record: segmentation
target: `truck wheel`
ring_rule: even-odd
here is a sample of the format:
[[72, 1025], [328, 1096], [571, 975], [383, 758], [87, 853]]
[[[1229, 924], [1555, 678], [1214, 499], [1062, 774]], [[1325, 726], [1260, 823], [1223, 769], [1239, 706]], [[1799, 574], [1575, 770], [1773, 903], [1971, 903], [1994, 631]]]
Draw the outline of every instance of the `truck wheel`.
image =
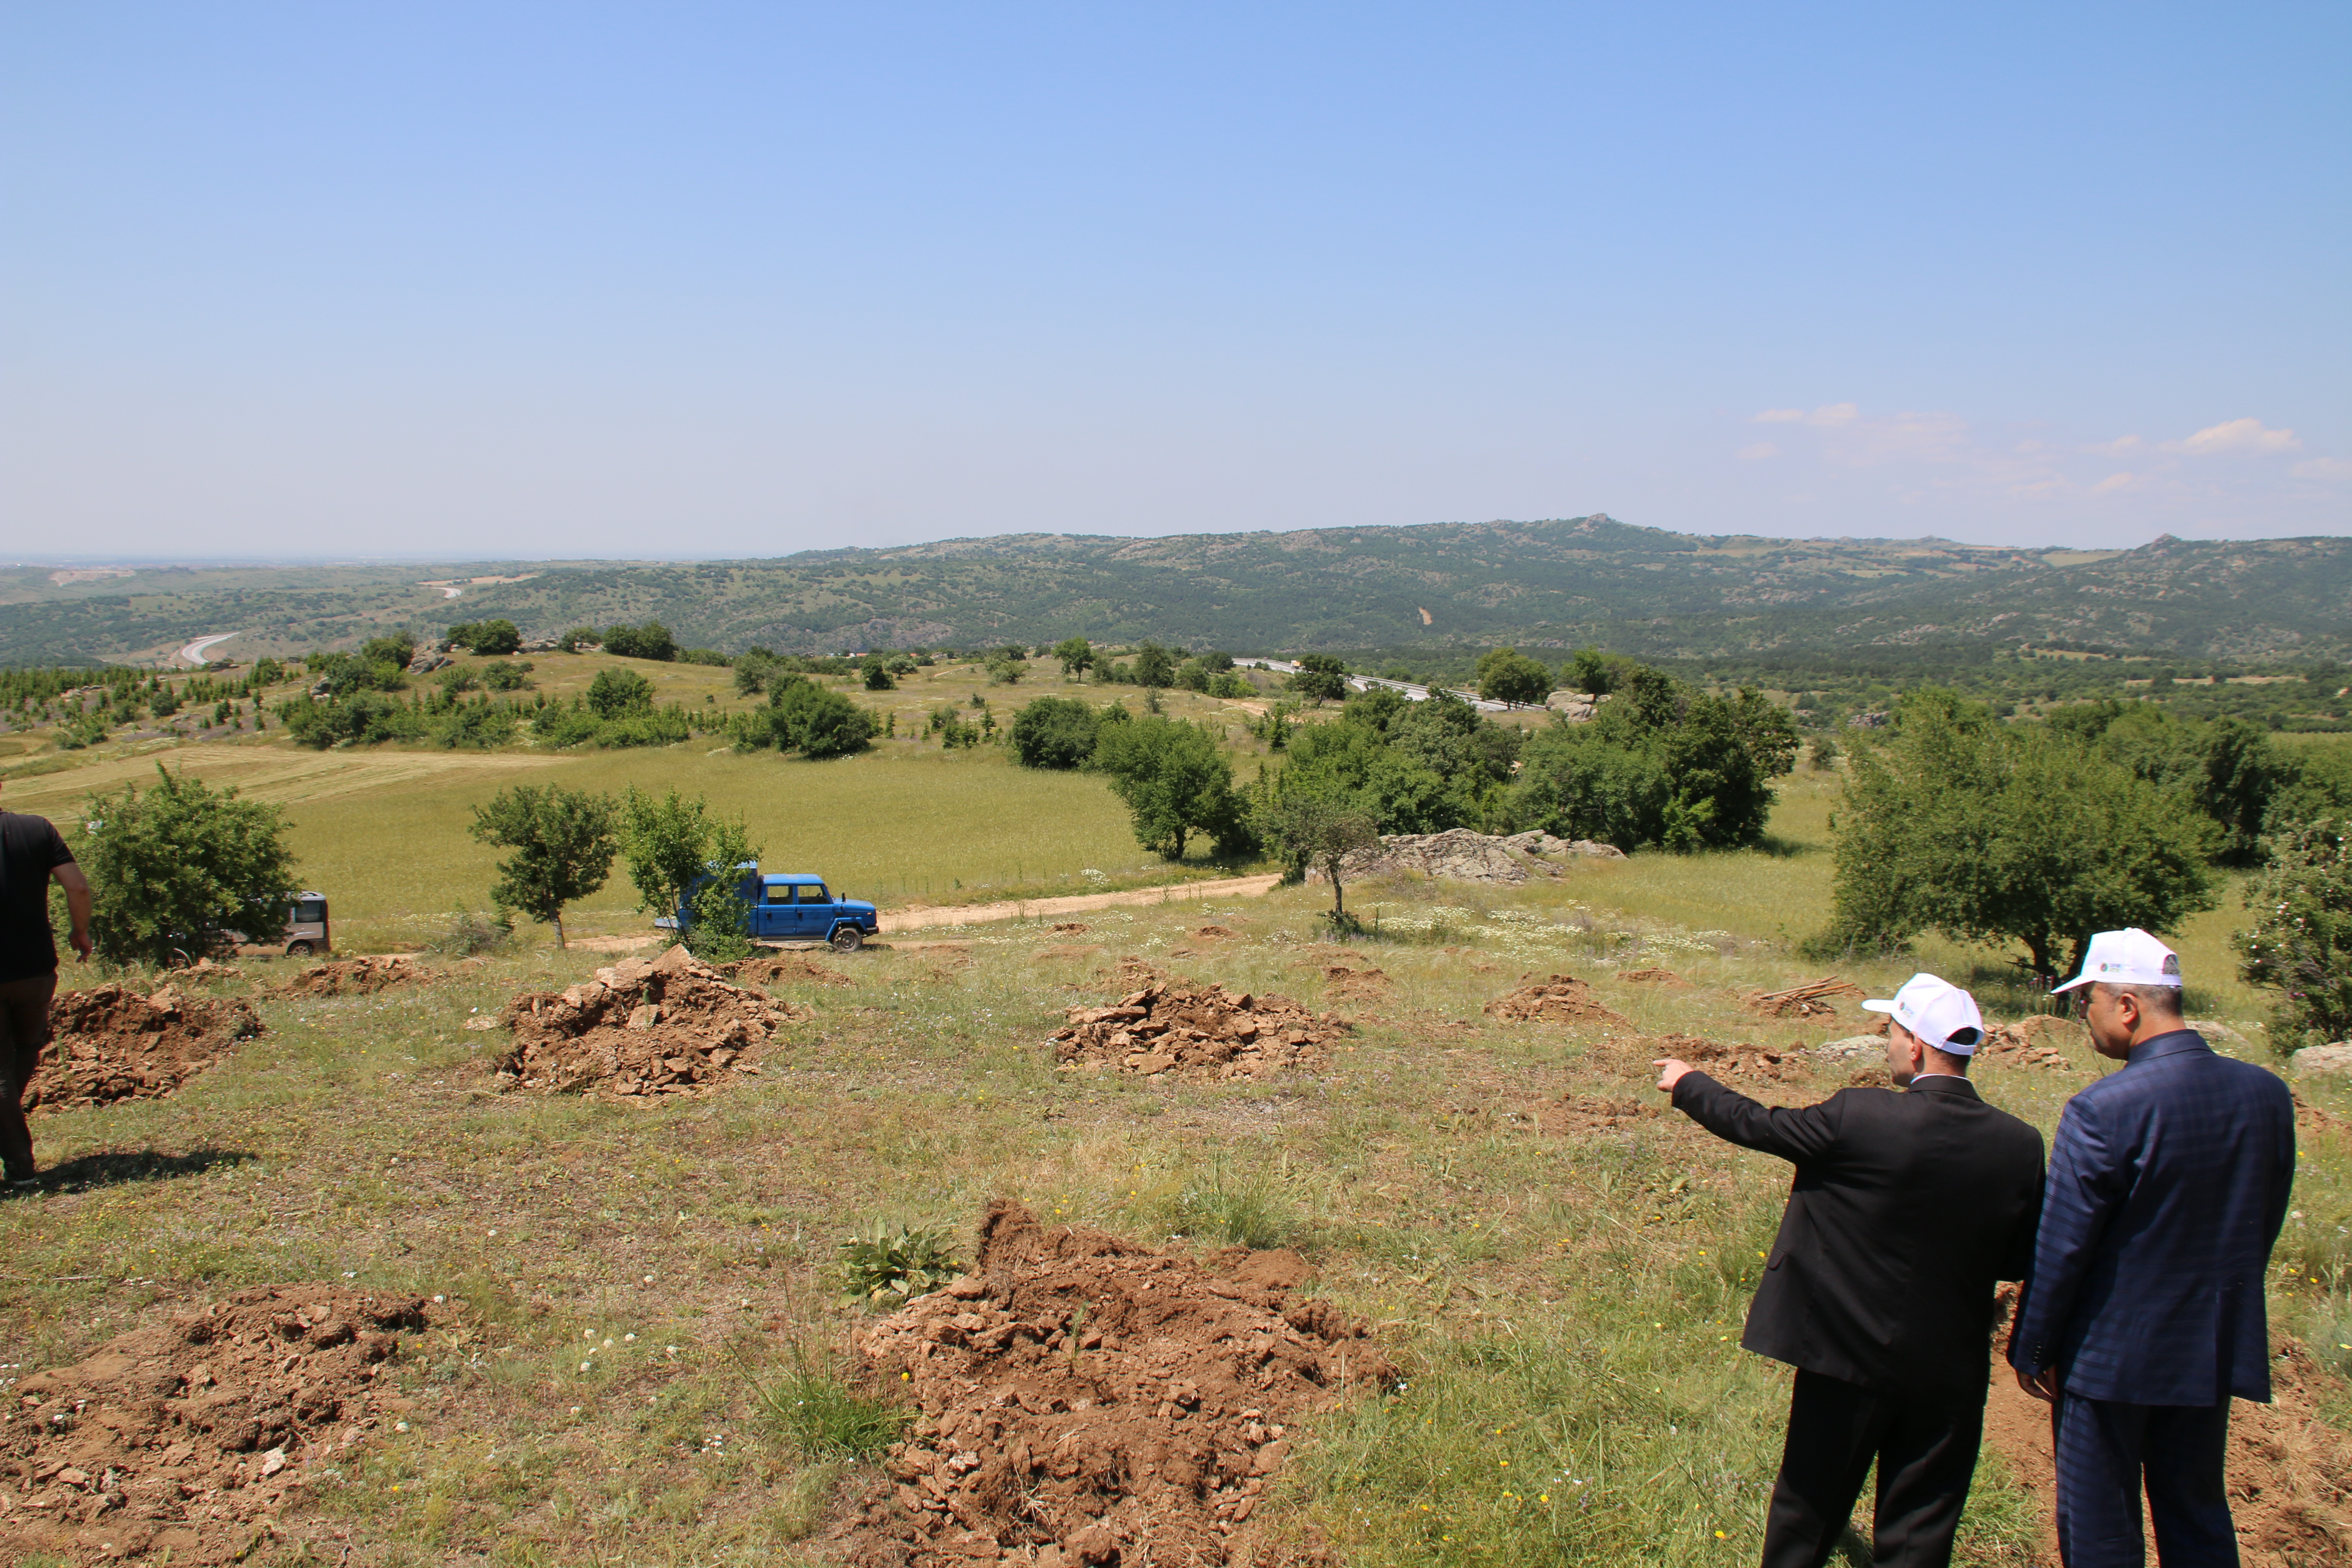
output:
[[288, 955], [301, 958], [307, 958], [312, 956], [314, 951], [312, 943], [307, 940], [298, 940], [289, 944], [287, 951]]
[[851, 925], [843, 925], [835, 931], [830, 939], [830, 944], [835, 951], [845, 953], [856, 952], [862, 945], [865, 933], [857, 927]]

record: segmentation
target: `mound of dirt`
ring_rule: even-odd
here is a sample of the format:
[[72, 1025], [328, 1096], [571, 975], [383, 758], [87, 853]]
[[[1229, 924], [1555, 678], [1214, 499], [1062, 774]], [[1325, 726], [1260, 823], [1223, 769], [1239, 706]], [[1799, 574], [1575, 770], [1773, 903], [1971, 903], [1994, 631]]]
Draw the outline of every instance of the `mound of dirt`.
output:
[[1659, 984], [1670, 987], [1686, 988], [1690, 984], [1669, 970], [1660, 967], [1649, 967], [1619, 972], [1615, 978], [1622, 983]]
[[1197, 939], [1210, 940], [1227, 939], [1235, 937], [1237, 933], [1228, 928], [1214, 924], [1209, 924], [1197, 929], [1192, 934]]
[[1033, 962], [1080, 962], [1091, 959], [1100, 954], [1104, 949], [1098, 944], [1066, 944], [1050, 945], [1041, 948], [1034, 953]]
[[114, 983], [57, 995], [49, 1011], [52, 1037], [23, 1104], [28, 1111], [57, 1111], [129, 1100], [163, 1098], [230, 1055], [236, 1042], [260, 1035], [264, 1027], [251, 1005], [241, 998], [191, 998], [168, 983], [144, 996]]
[[[1622, 852], [1611, 846], [1586, 840], [1563, 840], [1540, 831], [1507, 836], [1482, 835], [1464, 827], [1433, 834], [1382, 836], [1379, 846], [1357, 851], [1342, 859], [1342, 881], [1411, 872], [1435, 879], [1507, 884], [1526, 882], [1530, 872], [1558, 878], [1563, 861], [1580, 858], [1623, 859]], [[1321, 879], [1320, 868], [1309, 868], [1307, 880]]]
[[1745, 1000], [1746, 1006], [1761, 1016], [1774, 1018], [1834, 1016], [1839, 998], [1864, 999], [1868, 994], [1861, 987], [1835, 976], [1827, 976], [1778, 991], [1752, 993]]
[[1369, 999], [1385, 996], [1393, 989], [1393, 982], [1381, 969], [1367, 966], [1360, 967], [1346, 963], [1305, 963], [1291, 966], [1318, 972], [1325, 983], [1327, 994], [1344, 999]]
[[2038, 1016], [2015, 1024], [1993, 1025], [1976, 1052], [1977, 1059], [2009, 1066], [2022, 1066], [2065, 1071], [2074, 1070], [2075, 1064], [2054, 1042], [2076, 1038], [2084, 1035], [2081, 1027], [2071, 1021]]
[[1167, 1074], [1193, 1079], [1230, 1079], [1308, 1066], [1318, 1060], [1330, 1041], [1351, 1026], [1332, 1015], [1317, 1016], [1285, 996], [1226, 992], [1223, 986], [1154, 981], [1108, 1007], [1073, 1006], [1067, 1010], [1068, 1024], [1054, 1037], [1060, 1070], [1118, 1068], [1148, 1076]]
[[1087, 933], [1091, 928], [1081, 922], [1071, 921], [1054, 924], [1049, 928], [1050, 933], [1067, 935]]
[[318, 964], [306, 968], [289, 979], [279, 989], [284, 994], [329, 995], [372, 994], [394, 985], [420, 982], [428, 978], [426, 973], [405, 956], [373, 957], [370, 956]]
[[1484, 1012], [1505, 1019], [1565, 1024], [1602, 1023], [1631, 1028], [1632, 1021], [1601, 1004], [1585, 983], [1571, 976], [1553, 974], [1546, 982], [1524, 985], [1486, 1005]]
[[985, 1216], [975, 1272], [880, 1321], [857, 1336], [856, 1352], [877, 1380], [908, 1391], [919, 1415], [908, 1441], [892, 1447], [884, 1466], [896, 1485], [875, 1489], [856, 1517], [834, 1532], [856, 1568], [1023, 1562], [1047, 1568], [1143, 1563], [1276, 1565], [1307, 1561], [1260, 1540], [1246, 1521], [1292, 1447], [1291, 1424], [1335, 1405], [1353, 1385], [1377, 1387], [1395, 1374], [1360, 1321], [1291, 1293], [1307, 1271], [1296, 1253], [1230, 1250], [1202, 1261], [1154, 1252], [1102, 1232], [1061, 1226], [1046, 1231], [1025, 1206], [999, 1200]]
[[[2352, 1561], [2352, 1510], [2346, 1507], [2352, 1473], [2352, 1437], [2322, 1419], [2321, 1408], [2342, 1393], [2342, 1382], [2294, 1337], [2273, 1334], [2273, 1404], [2232, 1401], [2225, 1475], [2243, 1568], [2295, 1568]], [[2049, 1407], [2020, 1391], [2003, 1358], [2016, 1287], [2000, 1286], [2000, 1331], [1994, 1335], [1990, 1396], [1986, 1412], [1985, 1443], [2001, 1453], [2021, 1487], [2036, 1500], [2048, 1561], [2059, 1560], [2054, 1528], [2054, 1468]]]
[[376, 1297], [321, 1284], [246, 1289], [201, 1308], [156, 1308], [147, 1321], [79, 1363], [35, 1373], [17, 1382], [0, 1434], [0, 1528], [26, 1552], [46, 1552], [76, 1561], [149, 1558], [200, 1565], [240, 1561], [251, 1551], [266, 1521], [392, 1414], [407, 1403], [377, 1384], [388, 1361], [401, 1353], [401, 1332], [425, 1327], [425, 1302], [414, 1297]]
[[793, 954], [782, 954], [743, 960], [719, 967], [719, 973], [740, 984], [818, 984], [833, 986], [850, 986], [856, 983], [848, 976], [820, 963]]
[[504, 1015], [514, 1043], [492, 1067], [502, 1088], [547, 1092], [598, 1092], [622, 1097], [709, 1092], [740, 1074], [757, 1074], [756, 1058], [776, 1030], [794, 1016], [790, 1006], [731, 982], [677, 945], [654, 960], [627, 959], [559, 994], [528, 994], [515, 997]]
[[1757, 1047], [1747, 1042], [1721, 1043], [1685, 1035], [1672, 1034], [1650, 1038], [1643, 1046], [1650, 1058], [1679, 1058], [1722, 1082], [1746, 1081], [1780, 1084], [1809, 1081], [1812, 1076], [1803, 1047], [1782, 1050]]

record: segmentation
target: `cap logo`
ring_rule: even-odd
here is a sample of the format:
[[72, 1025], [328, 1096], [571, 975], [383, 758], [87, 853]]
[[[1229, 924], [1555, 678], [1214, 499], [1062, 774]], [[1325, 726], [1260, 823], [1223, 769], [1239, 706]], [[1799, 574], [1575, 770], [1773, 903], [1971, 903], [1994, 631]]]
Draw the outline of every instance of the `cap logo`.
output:
[[2179, 975], [2181, 972], [2177, 954], [2168, 953], [2162, 963], [2160, 973], [2169, 975]]

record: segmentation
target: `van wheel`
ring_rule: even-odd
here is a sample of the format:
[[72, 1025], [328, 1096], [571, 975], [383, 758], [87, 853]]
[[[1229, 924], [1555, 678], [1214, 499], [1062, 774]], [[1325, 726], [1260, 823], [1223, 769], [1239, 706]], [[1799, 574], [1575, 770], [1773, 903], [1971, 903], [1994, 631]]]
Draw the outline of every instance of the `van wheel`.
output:
[[862, 946], [865, 933], [856, 926], [844, 925], [834, 931], [830, 939], [830, 944], [835, 951], [845, 953], [856, 952]]
[[313, 944], [306, 940], [299, 940], [289, 943], [287, 949], [288, 955], [301, 958], [312, 957], [314, 951]]

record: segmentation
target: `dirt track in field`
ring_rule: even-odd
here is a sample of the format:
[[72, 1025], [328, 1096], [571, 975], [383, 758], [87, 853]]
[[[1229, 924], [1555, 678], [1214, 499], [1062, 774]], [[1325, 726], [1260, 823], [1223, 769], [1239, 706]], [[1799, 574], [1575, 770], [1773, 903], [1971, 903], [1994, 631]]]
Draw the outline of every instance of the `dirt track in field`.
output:
[[1177, 902], [1193, 899], [1263, 896], [1281, 880], [1275, 873], [1106, 893], [1013, 900], [959, 906], [914, 906], [879, 912], [881, 934], [933, 927], [1069, 914], [1107, 908]]

